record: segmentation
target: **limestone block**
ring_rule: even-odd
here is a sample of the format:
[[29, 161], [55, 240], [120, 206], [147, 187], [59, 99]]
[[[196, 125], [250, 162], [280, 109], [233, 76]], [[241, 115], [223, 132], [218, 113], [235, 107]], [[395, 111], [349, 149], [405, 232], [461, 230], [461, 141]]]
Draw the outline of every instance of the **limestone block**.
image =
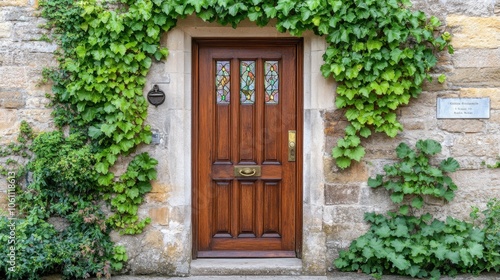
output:
[[430, 14], [438, 16], [442, 16], [448, 13], [460, 14], [464, 15], [477, 16], [487, 16], [493, 14], [493, 1], [489, 0], [476, 0], [472, 1], [468, 0], [445, 0], [447, 1], [439, 0], [412, 0], [413, 8], [414, 9], [422, 10]]
[[13, 133], [17, 128], [19, 123], [18, 121], [14, 110], [10, 110], [2, 109], [0, 107], [0, 131], [1, 131], [0, 135], [4, 135]]
[[447, 25], [453, 29], [452, 45], [457, 49], [474, 48], [498, 48], [500, 44], [500, 18], [496, 17], [472, 17], [460, 15], [449, 15], [447, 18]]
[[148, 193], [147, 193], [145, 198], [147, 203], [156, 202], [167, 202], [167, 200], [169, 196], [168, 194], [169, 188], [168, 186], [157, 181], [152, 181], [152, 190]]
[[500, 88], [462, 88], [459, 92], [461, 97], [478, 98], [490, 97], [490, 105], [492, 110], [499, 110], [500, 108]]
[[458, 68], [495, 68], [500, 66], [500, 49], [460, 49], [456, 50], [452, 57], [453, 65]]
[[460, 156], [477, 157], [494, 155], [498, 155], [500, 151], [498, 143], [500, 141], [500, 137], [495, 135], [486, 135], [468, 134], [457, 138], [453, 145], [450, 149], [454, 157]]
[[29, 0], [4, 0], [0, 1], [0, 6], [28, 6], [29, 4]]
[[498, 68], [478, 68], [474, 69], [460, 68], [455, 69], [452, 73], [449, 73], [447, 81], [455, 87], [500, 87], [500, 67]]
[[18, 91], [0, 91], [0, 107], [2, 107], [8, 109], [14, 109], [21, 108], [25, 106], [25, 100], [22, 93]]
[[2, 77], [0, 80], [0, 88], [23, 88], [27, 86], [26, 80], [27, 80], [25, 68], [24, 67], [12, 66], [0, 66], [0, 77]]
[[25, 116], [32, 120], [36, 123], [41, 123], [39, 124], [46, 123], [51, 123], [52, 119], [51, 115], [52, 111], [51, 109], [25, 109], [24, 111], [23, 109], [24, 116]]
[[333, 224], [324, 224], [324, 231], [326, 234], [327, 241], [342, 240], [353, 240], [357, 238], [365, 233], [370, 226], [366, 223], [337, 223]]
[[325, 184], [325, 205], [340, 205], [359, 204], [360, 186], [355, 184]]
[[[381, 211], [389, 210], [394, 205], [390, 199], [390, 192], [385, 189], [381, 187], [377, 188], [372, 188], [367, 186], [360, 189], [360, 205], [376, 207], [378, 211], [383, 210]], [[382, 171], [378, 171], [372, 175], [374, 177], [378, 174], [386, 174]]]
[[28, 41], [35, 41], [40, 40], [40, 39], [44, 33], [48, 33], [44, 30], [39, 28], [35, 28], [43, 22], [39, 20], [34, 19], [28, 22], [24, 22], [16, 23], [14, 29], [13, 35], [15, 39], [15, 40]]
[[149, 249], [150, 248], [163, 249], [164, 244], [163, 243], [163, 235], [160, 231], [152, 229], [145, 233], [145, 236], [144, 241], [147, 245]]
[[13, 24], [9, 22], [0, 22], [0, 38], [7, 38], [11, 36], [11, 32]]
[[413, 130], [422, 130], [426, 129], [426, 124], [428, 124], [428, 123], [420, 119], [403, 119], [399, 121], [403, 126], [404, 130], [410, 131]]
[[357, 206], [346, 206], [342, 205], [340, 206], [324, 206], [324, 223], [330, 224], [334, 224], [341, 223], [339, 224], [356, 223], [363, 223], [364, 219], [364, 213], [374, 210], [370, 207], [364, 206], [355, 205]]
[[481, 120], [474, 120], [476, 119], [466, 120], [459, 119], [453, 120], [449, 119], [439, 120], [439, 128], [446, 131], [451, 132], [462, 133], [460, 132], [469, 133], [477, 133], [483, 131], [485, 128], [485, 122]]
[[159, 208], [153, 208], [149, 210], [149, 216], [151, 219], [153, 224], [164, 225], [168, 225], [169, 221], [169, 208], [163, 207]]
[[338, 169], [334, 164], [334, 158], [324, 158], [324, 167], [325, 181], [333, 183], [345, 183], [364, 182], [368, 179], [368, 175], [366, 167], [364, 163], [362, 162], [359, 163], [355, 162], [348, 168], [344, 170]]

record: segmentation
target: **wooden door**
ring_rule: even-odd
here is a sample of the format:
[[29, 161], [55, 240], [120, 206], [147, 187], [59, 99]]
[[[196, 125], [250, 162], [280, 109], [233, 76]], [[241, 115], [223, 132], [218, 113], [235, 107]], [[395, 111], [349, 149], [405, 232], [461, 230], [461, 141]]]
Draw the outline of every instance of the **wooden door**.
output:
[[301, 233], [301, 125], [302, 121], [301, 72], [301, 41], [297, 39], [289, 40], [212, 40], [200, 39], [193, 42], [193, 142], [193, 215], [194, 257], [299, 257]]

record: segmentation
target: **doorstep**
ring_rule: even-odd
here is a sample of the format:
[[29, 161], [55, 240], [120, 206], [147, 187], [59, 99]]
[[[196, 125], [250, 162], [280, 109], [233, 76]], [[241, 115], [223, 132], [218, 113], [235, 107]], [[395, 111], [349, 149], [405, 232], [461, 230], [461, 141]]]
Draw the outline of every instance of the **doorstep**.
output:
[[192, 261], [190, 273], [192, 275], [271, 275], [302, 275], [302, 260], [295, 258], [258, 258], [254, 259], [250, 258], [236, 259], [224, 259], [216, 258], [212, 259], [206, 258], [208, 259], [197, 259]]

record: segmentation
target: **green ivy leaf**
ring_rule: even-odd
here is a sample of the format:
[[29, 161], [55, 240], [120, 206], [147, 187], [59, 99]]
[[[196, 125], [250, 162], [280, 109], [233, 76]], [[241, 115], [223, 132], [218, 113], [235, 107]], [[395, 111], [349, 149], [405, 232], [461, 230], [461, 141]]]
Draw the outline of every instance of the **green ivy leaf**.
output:
[[417, 141], [416, 146], [417, 148], [425, 154], [429, 155], [433, 155], [438, 153], [441, 152], [441, 146], [437, 141], [429, 139], [425, 140], [421, 140]]
[[448, 158], [444, 160], [440, 163], [440, 165], [441, 169], [446, 172], [454, 172], [460, 168], [459, 162], [452, 158]]
[[382, 175], [378, 175], [374, 178], [369, 178], [367, 183], [369, 184], [367, 185], [373, 188], [376, 188], [381, 186], [383, 182], [383, 178]]
[[424, 201], [422, 197], [420, 196], [418, 196], [414, 198], [411, 203], [412, 207], [414, 207], [418, 209], [421, 209], [423, 207]]
[[337, 158], [336, 159], [336, 163], [339, 168], [344, 169], [350, 166], [351, 164], [351, 159], [347, 157], [341, 156]]
[[400, 192], [395, 192], [393, 193], [392, 193], [390, 197], [393, 202], [397, 204], [402, 202], [404, 197], [404, 193]]

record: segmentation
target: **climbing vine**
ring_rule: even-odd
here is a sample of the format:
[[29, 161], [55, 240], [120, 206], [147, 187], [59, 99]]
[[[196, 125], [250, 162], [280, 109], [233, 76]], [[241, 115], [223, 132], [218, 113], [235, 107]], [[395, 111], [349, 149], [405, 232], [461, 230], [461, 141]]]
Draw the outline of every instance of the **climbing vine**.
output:
[[391, 193], [390, 199], [399, 207], [398, 213], [390, 211], [385, 215], [373, 213], [365, 213], [365, 219], [370, 225], [369, 231], [352, 241], [348, 249], [340, 252], [338, 258], [333, 262], [336, 268], [343, 271], [355, 271], [370, 274], [379, 280], [383, 274], [394, 274], [422, 278], [439, 279], [443, 275], [455, 276], [460, 273], [469, 273], [478, 274], [485, 271], [500, 271], [500, 235], [498, 222], [500, 221], [500, 202], [496, 199], [490, 199], [485, 210], [481, 211], [475, 206], [470, 215], [474, 222], [447, 217], [445, 221], [435, 218], [429, 214], [414, 216], [412, 210], [423, 208], [425, 195], [451, 201], [457, 188], [448, 174], [457, 170], [460, 166], [454, 158], [443, 159], [437, 164], [432, 164], [431, 158], [441, 151], [441, 146], [436, 140], [417, 140], [415, 149], [411, 149], [407, 144], [401, 143], [396, 150], [398, 162], [384, 167], [385, 175], [380, 174], [368, 180], [368, 185], [374, 188], [383, 187]]

